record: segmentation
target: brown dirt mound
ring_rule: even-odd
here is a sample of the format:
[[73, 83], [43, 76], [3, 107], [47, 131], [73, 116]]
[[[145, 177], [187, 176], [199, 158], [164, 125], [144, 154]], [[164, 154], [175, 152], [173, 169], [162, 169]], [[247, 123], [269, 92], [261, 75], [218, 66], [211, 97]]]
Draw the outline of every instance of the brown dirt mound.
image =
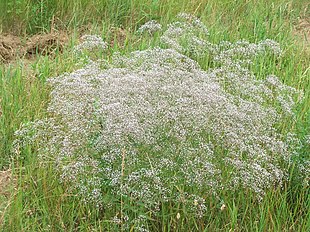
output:
[[112, 47], [116, 44], [121, 47], [124, 47], [126, 39], [126, 30], [121, 28], [112, 27], [110, 31], [112, 36], [111, 37], [110, 42], [109, 40], [109, 45]]
[[36, 54], [49, 55], [53, 55], [57, 49], [61, 52], [63, 51], [63, 47], [64, 45], [67, 41], [68, 40], [66, 35], [62, 34], [45, 34], [43, 35], [36, 35], [32, 37], [27, 41], [26, 46], [26, 57], [30, 57]]
[[0, 62], [4, 62], [9, 61], [15, 58], [21, 48], [21, 40], [17, 37], [12, 35], [8, 35], [4, 36], [0, 35]]
[[25, 58], [29, 59], [33, 57], [37, 54], [52, 56], [54, 55], [56, 50], [62, 53], [64, 45], [68, 42], [68, 36], [64, 33], [51, 33], [47, 34], [41, 34], [35, 35], [29, 38], [24, 40], [12, 35], [0, 35], [0, 63], [7, 63], [17, 58]]
[[305, 19], [300, 19], [298, 23], [295, 27], [294, 32], [293, 32], [296, 37], [299, 38], [300, 42], [304, 42], [308, 44], [310, 43], [310, 18], [303, 18]]
[[14, 177], [11, 170], [10, 169], [3, 171], [0, 171], [0, 229], [5, 215], [5, 213], [9, 206], [11, 202], [14, 198], [14, 194], [15, 196], [17, 192], [16, 189], [17, 185], [17, 181], [16, 177]]
[[15, 180], [12, 176], [12, 174], [11, 170], [6, 170], [4, 171], [0, 171], [0, 195], [3, 195], [8, 196], [10, 194], [9, 189], [10, 186], [14, 184]]

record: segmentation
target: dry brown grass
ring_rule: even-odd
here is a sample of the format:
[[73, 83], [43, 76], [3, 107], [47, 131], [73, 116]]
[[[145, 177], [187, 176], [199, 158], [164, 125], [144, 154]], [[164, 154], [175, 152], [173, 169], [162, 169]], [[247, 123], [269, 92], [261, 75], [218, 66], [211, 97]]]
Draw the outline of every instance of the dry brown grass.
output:
[[17, 188], [17, 180], [14, 176], [11, 169], [7, 169], [9, 170], [1, 171], [0, 172], [0, 228], [3, 222], [5, 213], [12, 201], [17, 191], [16, 186]]

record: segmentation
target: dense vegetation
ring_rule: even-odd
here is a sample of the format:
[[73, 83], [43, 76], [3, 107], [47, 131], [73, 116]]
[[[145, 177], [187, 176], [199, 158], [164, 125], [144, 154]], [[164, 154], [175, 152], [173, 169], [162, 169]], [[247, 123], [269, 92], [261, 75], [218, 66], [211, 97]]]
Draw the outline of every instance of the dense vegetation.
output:
[[0, 224], [3, 231], [306, 231], [310, 229], [309, 198], [310, 102], [309, 45], [307, 28], [301, 28], [300, 23], [309, 20], [309, 6], [306, 1], [225, 1], [154, 0], [150, 1], [54, 1], [0, 0], [0, 32], [26, 37], [38, 33], [68, 34], [67, 43], [55, 46], [53, 52], [42, 53], [38, 48], [35, 57], [21, 57], [0, 66], [0, 166], [4, 173], [11, 172], [10, 182], [0, 192]]

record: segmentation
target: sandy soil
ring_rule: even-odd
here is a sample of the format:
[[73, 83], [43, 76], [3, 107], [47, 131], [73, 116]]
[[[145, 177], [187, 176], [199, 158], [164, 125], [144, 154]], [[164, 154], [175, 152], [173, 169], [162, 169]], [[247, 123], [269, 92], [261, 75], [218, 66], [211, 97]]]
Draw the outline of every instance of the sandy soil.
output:
[[55, 54], [56, 49], [61, 52], [62, 52], [64, 46], [68, 40], [68, 36], [64, 33], [51, 33], [47, 34], [38, 34], [28, 38], [22, 38], [8, 34], [4, 35], [0, 35], [0, 63], [8, 63], [12, 61], [17, 58], [23, 58], [30, 59], [37, 54], [53, 56], [51, 55]]

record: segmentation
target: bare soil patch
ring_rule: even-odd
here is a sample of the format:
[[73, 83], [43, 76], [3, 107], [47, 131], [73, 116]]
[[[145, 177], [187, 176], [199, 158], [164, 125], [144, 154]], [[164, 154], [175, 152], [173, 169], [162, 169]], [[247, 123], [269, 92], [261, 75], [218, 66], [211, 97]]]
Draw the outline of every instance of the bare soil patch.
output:
[[47, 34], [41, 34], [35, 35], [29, 38], [21, 38], [16, 36], [10, 35], [0, 35], [0, 63], [8, 63], [12, 61], [17, 58], [23, 58], [30, 59], [37, 54], [53, 56], [58, 49], [58, 52], [62, 52], [64, 47], [68, 40], [68, 36], [64, 33], [49, 33]]
[[302, 18], [304, 19], [300, 19], [293, 32], [296, 37], [297, 37], [300, 42], [305, 43], [308, 45], [310, 44], [310, 18]]
[[12, 175], [12, 172], [9, 168], [8, 170], [2, 171], [0, 171], [0, 195], [4, 195], [4, 196], [8, 197], [9, 194], [10, 196], [10, 192], [9, 190], [12, 185], [14, 185], [15, 181], [16, 181]]
[[17, 181], [15, 177], [13, 176], [11, 168], [7, 170], [3, 171], [0, 171], [0, 229], [3, 222], [4, 216], [7, 209], [10, 204], [12, 199], [13, 199], [16, 192], [16, 187]]
[[108, 41], [110, 46], [112, 47], [116, 44], [120, 47], [124, 47], [127, 35], [125, 34], [127, 33], [125, 29], [120, 28], [112, 27], [110, 31], [112, 36], [111, 35], [110, 41]]
[[0, 62], [6, 62], [12, 60], [18, 56], [19, 52], [22, 48], [22, 44], [20, 38], [17, 37], [12, 35], [0, 35]]

